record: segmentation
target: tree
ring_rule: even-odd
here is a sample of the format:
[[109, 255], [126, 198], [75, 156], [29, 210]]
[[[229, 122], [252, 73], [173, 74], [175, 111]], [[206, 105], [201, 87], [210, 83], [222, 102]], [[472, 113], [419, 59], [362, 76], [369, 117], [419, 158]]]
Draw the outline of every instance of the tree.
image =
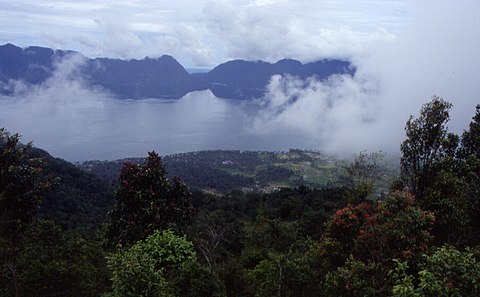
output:
[[353, 259], [353, 257], [349, 257], [344, 265], [338, 268], [337, 270], [329, 272], [324, 279], [323, 288], [323, 296], [349, 297], [350, 296], [386, 296], [384, 287], [386, 283], [384, 269], [381, 264], [374, 262], [368, 262], [366, 263]]
[[362, 151], [357, 155], [356, 155], [351, 163], [342, 166], [348, 175], [344, 178], [347, 185], [350, 185], [351, 193], [349, 199], [353, 203], [358, 203], [364, 201], [368, 196], [372, 194], [375, 183], [381, 179], [385, 169], [385, 165], [383, 161], [385, 156], [384, 152], [378, 151], [380, 152], [367, 153], [366, 151]]
[[451, 103], [445, 101], [441, 98], [434, 96], [431, 102], [424, 104], [421, 110], [419, 117], [415, 119], [412, 115], [407, 122], [405, 127], [406, 139], [401, 145], [401, 176], [406, 185], [413, 194], [419, 197], [423, 196], [425, 190], [433, 180], [436, 172], [448, 156], [453, 158], [458, 142], [458, 137], [448, 132], [446, 124], [449, 120], [449, 110], [453, 107]]
[[480, 160], [480, 104], [476, 106], [476, 112], [469, 126], [469, 130], [464, 132], [462, 135], [460, 153], [461, 157], [466, 158], [469, 156], [474, 156]]
[[347, 173], [352, 179], [357, 181], [361, 183], [368, 183], [373, 184], [376, 180], [380, 179], [383, 174], [383, 160], [385, 156], [384, 152], [379, 151], [379, 152], [368, 153], [365, 151], [361, 151], [354, 159], [349, 165], [343, 166]]
[[466, 237], [466, 230], [469, 223], [469, 206], [466, 194], [467, 182], [464, 177], [466, 169], [459, 158], [459, 136], [449, 133], [446, 124], [449, 119], [449, 111], [452, 105], [440, 98], [434, 96], [432, 101], [423, 106], [420, 115], [416, 120], [412, 116], [407, 122], [405, 130], [407, 138], [401, 145], [402, 156], [401, 161], [401, 177], [404, 183], [415, 196], [421, 208], [434, 212], [437, 219], [433, 231], [437, 242], [442, 243], [446, 242], [456, 245], [464, 244]]
[[130, 245], [139, 240], [144, 239], [150, 235], [156, 230], [161, 230], [169, 228], [181, 228], [190, 223], [194, 212], [191, 195], [184, 183], [177, 176], [171, 181], [166, 178], [166, 170], [159, 156], [154, 152], [150, 152], [143, 165], [138, 165], [126, 163], [121, 170], [119, 184], [116, 193], [116, 202], [113, 208], [108, 214], [106, 230], [107, 245], [114, 248], [117, 244]]
[[[216, 267], [217, 260], [222, 256], [227, 256], [220, 254], [225, 250], [224, 246], [231, 238], [236, 226], [235, 221], [231, 222], [227, 222], [227, 217], [225, 213], [220, 211], [212, 212], [208, 215], [205, 215], [199, 218], [197, 216], [196, 225], [194, 231], [196, 233], [194, 243], [211, 271], [213, 271]], [[238, 245], [238, 242], [234, 243]]]
[[372, 203], [365, 202], [355, 206], [348, 206], [337, 211], [332, 217], [329, 223], [323, 240], [336, 243], [335, 251], [331, 250], [331, 255], [340, 255], [344, 261], [351, 254], [357, 259], [365, 262], [372, 261], [376, 262], [387, 261], [391, 258], [409, 258], [418, 253], [426, 250], [431, 239], [430, 231], [435, 220], [431, 212], [421, 210], [416, 204], [413, 196], [405, 192], [392, 192], [385, 200]]
[[419, 268], [417, 275], [413, 275], [408, 272], [409, 267], [408, 262], [404, 262], [396, 260], [396, 268], [389, 273], [395, 282], [392, 292], [394, 297], [400, 297], [455, 296], [479, 296], [480, 292], [480, 263], [471, 250], [467, 248], [464, 252], [448, 246], [442, 246], [436, 250], [433, 254], [425, 254]]
[[18, 296], [19, 289], [18, 286], [17, 261], [23, 238], [24, 232], [36, 215], [42, 199], [42, 194], [51, 186], [53, 179], [45, 177], [42, 173], [43, 167], [41, 160], [29, 157], [32, 144], [22, 145], [19, 142], [20, 136], [16, 134], [11, 135], [2, 128], [0, 130], [0, 248], [0, 263], [2, 266], [2, 270], [6, 269], [6, 276], [11, 279], [14, 295]]
[[389, 292], [389, 284], [386, 280], [388, 272], [392, 268], [392, 259], [408, 260], [414, 263], [418, 262], [418, 257], [427, 250], [432, 238], [430, 231], [435, 219], [431, 212], [421, 210], [415, 203], [415, 199], [411, 194], [404, 192], [392, 192], [385, 200], [372, 203], [365, 202], [355, 206], [348, 206], [337, 211], [332, 217], [329, 223], [324, 237], [320, 243], [320, 254], [324, 260], [324, 267], [330, 268], [324, 287], [328, 294], [334, 296], [370, 296], [369, 292]]
[[462, 134], [461, 143], [459, 150], [459, 157], [461, 164], [459, 167], [459, 174], [465, 181], [464, 189], [468, 207], [468, 213], [470, 218], [469, 223], [469, 244], [476, 245], [480, 244], [480, 230], [478, 227], [480, 223], [480, 104], [476, 106], [476, 112], [469, 126], [469, 129]]
[[[19, 296], [30, 297], [53, 296], [67, 296], [90, 297], [98, 296], [105, 291], [109, 284], [109, 276], [104, 253], [99, 243], [81, 238], [78, 234], [65, 232], [57, 225], [51, 221], [47, 221], [40, 219], [35, 219], [25, 231], [21, 249], [17, 261]], [[0, 296], [12, 296], [9, 288], [5, 286], [3, 291], [0, 283]]]
[[252, 269], [247, 270], [247, 278], [251, 284], [250, 289], [253, 296], [260, 297], [268, 297], [275, 296], [280, 297], [297, 296], [297, 297], [318, 295], [320, 291], [318, 280], [319, 274], [317, 267], [318, 263], [318, 243], [308, 240], [304, 242], [299, 242], [288, 251], [282, 253], [271, 251]]
[[172, 230], [157, 231], [144, 240], [140, 240], [130, 247], [126, 249], [122, 249], [108, 257], [108, 265], [112, 272], [112, 280], [113, 296], [142, 296], [146, 297], [153, 296], [175, 296], [175, 289], [172, 284], [175, 277], [190, 262], [196, 261], [196, 255], [192, 243], [185, 238], [174, 234]]

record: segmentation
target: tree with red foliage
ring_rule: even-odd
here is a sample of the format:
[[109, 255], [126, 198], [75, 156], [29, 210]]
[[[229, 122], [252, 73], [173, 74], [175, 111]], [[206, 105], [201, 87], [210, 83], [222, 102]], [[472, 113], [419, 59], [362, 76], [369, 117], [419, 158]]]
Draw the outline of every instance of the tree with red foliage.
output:
[[[432, 239], [430, 232], [433, 226], [435, 218], [432, 212], [422, 210], [416, 205], [414, 196], [406, 192], [393, 192], [385, 200], [372, 203], [364, 202], [355, 206], [351, 205], [337, 211], [332, 217], [327, 227], [327, 231], [321, 242], [321, 253], [332, 270], [341, 267], [328, 275], [326, 286], [331, 294], [338, 296], [346, 295], [356, 296], [364, 293], [353, 291], [344, 291], [344, 285], [348, 285], [352, 289], [358, 287], [364, 287], [367, 283], [376, 291], [389, 291], [387, 279], [388, 271], [393, 268], [393, 259], [406, 260], [412, 263], [417, 262], [421, 254], [427, 251], [428, 246]], [[362, 281], [362, 285], [356, 286], [351, 283], [355, 277]], [[363, 275], [357, 275], [361, 270]], [[368, 280], [368, 274], [373, 278]], [[342, 284], [342, 288], [337, 284]]]
[[365, 202], [355, 206], [350, 205], [337, 211], [333, 216], [328, 227], [326, 237], [338, 243], [342, 247], [344, 260], [351, 254], [357, 259], [365, 261], [380, 261], [394, 258], [401, 259], [425, 251], [431, 238], [430, 231], [434, 222], [434, 215], [430, 212], [422, 210], [416, 206], [414, 196], [407, 192], [392, 192], [385, 200], [374, 203]]
[[180, 229], [191, 222], [194, 211], [190, 192], [180, 178], [174, 177], [171, 182], [166, 175], [166, 170], [159, 156], [154, 152], [150, 152], [143, 165], [126, 163], [121, 170], [119, 184], [116, 193], [116, 202], [113, 208], [108, 214], [106, 232], [107, 246], [114, 247], [119, 244], [124, 245], [130, 245], [139, 240], [146, 238], [156, 230], [163, 230], [169, 228]]

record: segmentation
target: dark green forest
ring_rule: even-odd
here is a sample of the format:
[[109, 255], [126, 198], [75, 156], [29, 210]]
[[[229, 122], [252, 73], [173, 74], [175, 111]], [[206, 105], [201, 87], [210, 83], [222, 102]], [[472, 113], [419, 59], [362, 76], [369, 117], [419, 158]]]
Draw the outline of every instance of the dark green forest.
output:
[[109, 162], [94, 161], [74, 164], [53, 157], [29, 143], [22, 143], [19, 135], [0, 128], [0, 296], [303, 296], [480, 296], [480, 104], [470, 124], [459, 136], [450, 132], [448, 126], [451, 104], [441, 98], [435, 97], [421, 108], [419, 115], [408, 118], [405, 127], [405, 139], [400, 145], [401, 155], [398, 172], [385, 165], [383, 152], [359, 152], [350, 162], [336, 162], [314, 152], [295, 150], [283, 153], [224, 151], [203, 152], [161, 157], [153, 151], [144, 158]]

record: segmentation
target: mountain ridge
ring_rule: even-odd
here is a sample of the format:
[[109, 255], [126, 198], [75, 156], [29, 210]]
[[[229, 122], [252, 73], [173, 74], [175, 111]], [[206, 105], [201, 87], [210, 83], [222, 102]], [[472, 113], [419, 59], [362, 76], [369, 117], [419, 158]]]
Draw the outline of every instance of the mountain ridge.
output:
[[148, 98], [165, 98], [178, 99], [193, 91], [211, 90], [214, 95], [220, 98], [244, 100], [262, 97], [270, 80], [273, 75], [290, 75], [305, 79], [313, 76], [318, 79], [323, 80], [334, 74], [342, 74], [353, 75], [355, 70], [351, 63], [343, 60], [325, 59], [303, 64], [299, 61], [291, 59], [283, 59], [274, 63], [259, 61], [231, 60], [221, 64], [206, 73], [189, 73], [173, 56], [163, 55], [158, 58], [131, 59], [127, 60], [106, 58], [88, 58], [77, 52], [51, 49], [37, 46], [22, 48], [9, 43], [0, 46], [0, 95], [14, 95], [15, 91], [8, 87], [11, 81], [20, 80], [31, 85], [41, 84], [51, 76], [55, 70], [55, 62], [71, 54], [81, 55], [86, 61], [79, 71], [82, 77], [89, 85], [104, 88], [120, 99], [129, 98], [137, 99]]

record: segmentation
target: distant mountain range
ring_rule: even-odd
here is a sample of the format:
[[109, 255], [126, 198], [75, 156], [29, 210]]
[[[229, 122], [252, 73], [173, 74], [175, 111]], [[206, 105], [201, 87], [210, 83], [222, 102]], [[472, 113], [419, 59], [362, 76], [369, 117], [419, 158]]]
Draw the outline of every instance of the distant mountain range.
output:
[[[283, 75], [287, 74], [304, 79], [308, 77], [314, 76], [321, 80], [325, 79], [334, 74], [346, 74], [353, 75], [355, 70], [348, 61], [327, 59], [305, 64], [295, 60], [287, 59], [281, 60], [273, 64], [261, 61], [255, 61], [234, 60], [219, 65], [206, 73], [195, 73], [189, 74], [182, 65], [171, 56], [164, 55], [159, 58], [146, 58], [142, 60], [126, 60], [103, 58], [88, 59], [78, 72], [88, 84], [106, 89], [119, 98], [170, 98], [177, 99], [182, 97], [190, 92], [210, 89], [216, 97], [231, 99], [248, 99], [262, 97], [272, 75], [278, 74]], [[8, 82], [18, 80], [34, 85], [40, 84], [48, 79], [53, 73], [55, 69], [55, 62], [70, 54], [77, 53], [72, 51], [65, 51], [33, 46], [25, 48], [21, 48], [11, 44], [0, 45], [0, 94], [7, 95], [12, 95], [13, 91]]]

